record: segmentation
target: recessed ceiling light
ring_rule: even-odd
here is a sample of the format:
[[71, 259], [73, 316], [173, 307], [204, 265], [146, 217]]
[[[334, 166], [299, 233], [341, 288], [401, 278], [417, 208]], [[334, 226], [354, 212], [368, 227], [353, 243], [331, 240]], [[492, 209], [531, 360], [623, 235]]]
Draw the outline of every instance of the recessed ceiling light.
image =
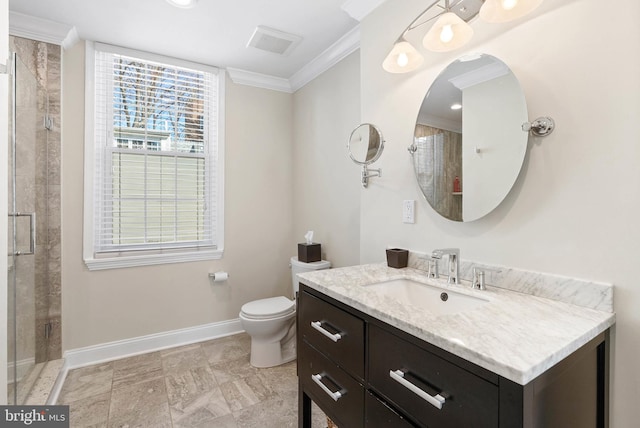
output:
[[187, 9], [195, 6], [197, 2], [197, 0], [167, 0], [168, 3], [176, 7]]
[[450, 108], [453, 110], [458, 110], [462, 108], [462, 105], [458, 103], [454, 103], [456, 104], [452, 104]]

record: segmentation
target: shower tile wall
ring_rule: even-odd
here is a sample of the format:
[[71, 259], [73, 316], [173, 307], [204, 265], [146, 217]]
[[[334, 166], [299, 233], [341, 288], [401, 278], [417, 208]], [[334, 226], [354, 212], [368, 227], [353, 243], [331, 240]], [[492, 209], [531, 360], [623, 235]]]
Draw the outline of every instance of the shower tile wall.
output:
[[[21, 203], [33, 205], [29, 209], [35, 208], [37, 223], [36, 255], [33, 261], [35, 288], [35, 303], [36, 363], [61, 358], [61, 245], [61, 208], [60, 197], [61, 135], [60, 129], [61, 81], [61, 47], [56, 45], [12, 36], [10, 40], [10, 47], [35, 77], [41, 88], [46, 88], [49, 103], [40, 107], [48, 110], [48, 115], [53, 124], [52, 130], [46, 130], [43, 123], [34, 123], [25, 126], [33, 126], [36, 142], [28, 149], [33, 151], [30, 155], [35, 174], [35, 182], [25, 188], [17, 188], [17, 197], [31, 200], [18, 200], [18, 206], [22, 211]], [[49, 341], [43, 337], [46, 323], [51, 323], [52, 327]], [[46, 103], [47, 97], [41, 97]], [[19, 162], [18, 169], [22, 167]]]

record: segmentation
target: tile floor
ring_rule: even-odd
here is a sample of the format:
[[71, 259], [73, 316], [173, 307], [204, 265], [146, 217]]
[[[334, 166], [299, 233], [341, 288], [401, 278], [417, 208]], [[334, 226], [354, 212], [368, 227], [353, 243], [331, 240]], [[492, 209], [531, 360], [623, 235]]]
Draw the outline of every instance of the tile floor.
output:
[[[268, 369], [256, 369], [249, 365], [250, 338], [246, 333], [141, 355], [69, 371], [57, 403], [70, 405], [71, 428], [116, 428], [152, 427], [157, 428], [201, 427], [206, 428], [280, 428], [297, 426], [297, 379], [295, 362]], [[313, 427], [327, 427], [326, 419], [316, 406], [313, 411]]]

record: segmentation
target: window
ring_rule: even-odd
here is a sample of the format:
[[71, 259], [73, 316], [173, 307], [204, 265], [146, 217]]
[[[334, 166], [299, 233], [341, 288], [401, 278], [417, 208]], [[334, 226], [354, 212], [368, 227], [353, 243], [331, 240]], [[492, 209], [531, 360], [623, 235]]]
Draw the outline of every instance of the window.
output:
[[91, 212], [90, 220], [85, 214], [85, 261], [91, 270], [95, 269], [221, 258], [223, 231], [222, 212], [223, 144], [221, 95], [224, 87], [217, 69], [95, 43], [87, 51], [87, 106], [94, 107], [87, 115], [85, 158], [85, 177], [89, 179], [85, 187], [85, 212]]

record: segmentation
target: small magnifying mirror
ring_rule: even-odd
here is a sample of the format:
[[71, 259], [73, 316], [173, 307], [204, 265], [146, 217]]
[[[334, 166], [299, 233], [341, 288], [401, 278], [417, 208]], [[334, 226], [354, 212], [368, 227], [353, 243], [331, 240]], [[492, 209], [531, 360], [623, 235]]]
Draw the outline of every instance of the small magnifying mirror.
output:
[[381, 132], [374, 124], [364, 123], [355, 128], [351, 134], [348, 143], [348, 149], [350, 157], [356, 164], [362, 165], [362, 175], [361, 173], [362, 186], [366, 188], [370, 177], [381, 177], [381, 169], [369, 169], [368, 166], [380, 158], [384, 147], [384, 140]]

